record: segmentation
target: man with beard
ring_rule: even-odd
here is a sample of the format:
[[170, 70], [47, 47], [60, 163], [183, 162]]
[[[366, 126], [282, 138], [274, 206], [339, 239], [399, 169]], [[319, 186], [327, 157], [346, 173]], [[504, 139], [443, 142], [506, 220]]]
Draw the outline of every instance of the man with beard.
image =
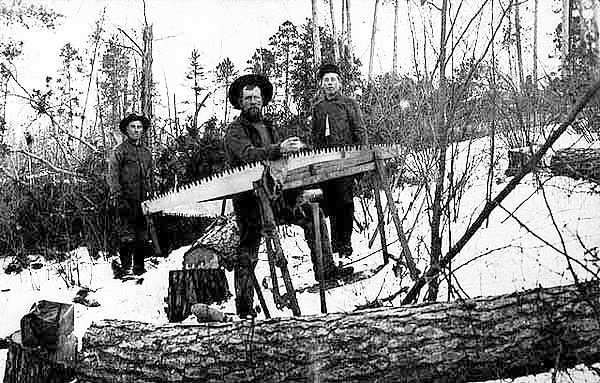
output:
[[[231, 167], [266, 160], [276, 160], [289, 153], [297, 152], [305, 146], [297, 136], [280, 141], [273, 121], [262, 115], [262, 109], [271, 100], [273, 93], [273, 86], [263, 75], [249, 74], [237, 78], [231, 85], [228, 92], [228, 98], [234, 108], [241, 109], [241, 115], [229, 125], [225, 139], [226, 156]], [[240, 194], [233, 198], [233, 204], [240, 233], [240, 242], [236, 261], [234, 267], [234, 276], [236, 296], [236, 312], [241, 317], [252, 317], [256, 315], [253, 306], [254, 289], [253, 274], [257, 261], [262, 229], [259, 200], [252, 190]], [[311, 249], [311, 257], [316, 279], [318, 275], [318, 261], [314, 247], [314, 228], [310, 209], [301, 208], [300, 214], [305, 218], [296, 223], [303, 227], [308, 245]], [[331, 253], [323, 251], [323, 272], [325, 279], [335, 279], [353, 273], [352, 267], [341, 268], [335, 265]], [[274, 208], [274, 213], [279, 217], [293, 210], [299, 210], [291, 208], [299, 193], [295, 191], [283, 193], [282, 200], [283, 209]], [[321, 246], [324, 250], [330, 246]]]
[[[312, 141], [315, 145], [330, 146], [341, 146], [366, 144], [366, 131], [359, 105], [355, 99], [345, 96], [341, 92], [340, 72], [337, 66], [333, 64], [322, 64], [318, 71], [318, 79], [323, 94], [315, 103], [312, 108]], [[334, 253], [338, 253], [341, 258], [349, 258], [352, 253], [351, 235], [353, 230], [354, 208], [354, 176], [349, 176], [328, 181], [321, 184], [324, 196], [323, 209], [330, 219], [332, 248]]]

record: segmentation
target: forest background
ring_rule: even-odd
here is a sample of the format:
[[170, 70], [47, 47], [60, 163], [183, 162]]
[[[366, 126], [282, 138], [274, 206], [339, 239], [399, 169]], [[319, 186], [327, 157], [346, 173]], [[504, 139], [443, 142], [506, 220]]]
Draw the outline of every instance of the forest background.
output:
[[[78, 18], [88, 3], [73, 1], [40, 2], [0, 1], [0, 19], [4, 27], [1, 41], [0, 114], [1, 152], [0, 255], [17, 257], [25, 267], [33, 253], [49, 259], [66, 256], [66, 252], [84, 244], [96, 258], [113, 256], [112, 212], [107, 209], [105, 175], [107, 154], [122, 138], [117, 128], [119, 119], [131, 111], [143, 113], [153, 120], [147, 142], [156, 158], [156, 191], [162, 192], [224, 169], [223, 132], [235, 115], [226, 102], [226, 88], [237, 75], [249, 72], [266, 74], [276, 86], [277, 94], [267, 110], [277, 117], [284, 135], [297, 135], [309, 142], [309, 109], [318, 89], [314, 73], [322, 61], [339, 63], [346, 91], [359, 99], [367, 126], [370, 143], [398, 143], [406, 154], [390, 167], [393, 188], [407, 183], [421, 187], [408, 211], [426, 218], [431, 228], [429, 239], [420, 239], [415, 251], [427, 257], [431, 267], [438, 270], [445, 248], [453, 244], [451, 226], [460, 209], [460, 199], [469, 182], [469, 166], [458, 170], [453, 161], [458, 142], [488, 137], [490, 141], [487, 202], [493, 198], [501, 148], [533, 148], [547, 137], [598, 76], [598, 4], [590, 0], [548, 2], [501, 0], [461, 1], [309, 1], [257, 2], [239, 0], [218, 2], [181, 2], [128, 1], [109, 12], [116, 2], [96, 3], [102, 9], [87, 30], [79, 29], [69, 35], [52, 35], [68, 17]], [[213, 40], [210, 28], [191, 44], [179, 44], [177, 34], [159, 31], [159, 20], [177, 26], [179, 19], [202, 13], [190, 11], [191, 3], [198, 4], [215, 22], [232, 17], [239, 25]], [[175, 248], [196, 236], [207, 220], [159, 217], [159, 232], [164, 250]], [[576, 128], [592, 141], [599, 130], [597, 97], [578, 114]], [[31, 36], [62, 36], [45, 47], [60, 46], [55, 56], [46, 49], [29, 53]], [[157, 54], [159, 45], [173, 42], [178, 54]], [[166, 64], [157, 69], [156, 62], [174, 63], [180, 76], [167, 75]], [[428, 300], [437, 300], [438, 286], [434, 279], [429, 281]], [[381, 45], [378, 38], [392, 34], [391, 44]], [[252, 42], [243, 39], [258, 30]], [[240, 21], [229, 15], [237, 12], [243, 16]], [[202, 43], [222, 45], [217, 55], [214, 46]]]

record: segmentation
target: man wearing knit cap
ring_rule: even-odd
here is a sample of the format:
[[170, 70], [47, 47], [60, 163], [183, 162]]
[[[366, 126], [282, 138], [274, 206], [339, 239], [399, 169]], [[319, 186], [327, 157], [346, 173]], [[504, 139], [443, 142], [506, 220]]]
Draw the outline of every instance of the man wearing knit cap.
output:
[[[277, 160], [287, 153], [297, 152], [305, 146], [297, 136], [280, 141], [277, 130], [272, 120], [262, 114], [262, 109], [272, 99], [273, 87], [266, 77], [256, 74], [249, 74], [240, 77], [231, 84], [228, 94], [229, 101], [237, 109], [241, 109], [241, 114], [228, 127], [225, 139], [226, 156], [230, 165], [235, 166], [266, 160]], [[240, 240], [237, 257], [234, 267], [234, 278], [236, 297], [236, 312], [242, 318], [254, 317], [256, 314], [253, 305], [254, 290], [253, 273], [257, 263], [262, 227], [259, 201], [252, 190], [233, 197], [233, 202], [236, 219], [240, 233]], [[296, 221], [288, 223], [298, 224], [303, 227], [306, 241], [311, 249], [311, 257], [316, 279], [319, 274], [318, 267], [319, 263], [314, 248], [314, 228], [312, 224], [312, 214], [309, 209], [300, 213], [308, 216], [300, 222]], [[331, 253], [323, 252], [323, 274], [326, 279], [334, 279], [353, 273], [353, 268], [342, 268], [335, 266]], [[294, 215], [295, 211], [287, 211], [288, 207], [294, 204], [298, 192], [286, 190], [283, 194], [281, 208], [274, 208], [275, 215], [281, 220], [282, 213]]]
[[[317, 75], [322, 94], [312, 107], [312, 142], [315, 147], [329, 147], [366, 144], [366, 130], [358, 102], [352, 98], [342, 95], [340, 73], [339, 68], [333, 64], [323, 64], [319, 69]], [[353, 229], [354, 207], [354, 181], [353, 176], [327, 181], [321, 185], [324, 195], [323, 209], [330, 219], [332, 248], [334, 253], [338, 253], [340, 257], [349, 257], [352, 253], [351, 233]]]

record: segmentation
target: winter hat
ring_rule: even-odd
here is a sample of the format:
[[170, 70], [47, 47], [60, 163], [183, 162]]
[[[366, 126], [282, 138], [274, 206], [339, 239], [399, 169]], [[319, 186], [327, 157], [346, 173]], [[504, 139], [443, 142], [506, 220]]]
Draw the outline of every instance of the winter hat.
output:
[[126, 135], [127, 133], [127, 127], [131, 122], [136, 121], [140, 121], [142, 124], [144, 133], [148, 130], [150, 123], [150, 122], [147, 118], [142, 115], [138, 115], [134, 113], [132, 113], [120, 121], [119, 126], [120, 131], [124, 134]]
[[236, 79], [229, 87], [228, 96], [229, 100], [235, 109], [241, 109], [239, 102], [241, 91], [245, 86], [252, 85], [258, 86], [260, 88], [263, 99], [263, 106], [267, 105], [272, 98], [273, 94], [273, 86], [266, 77], [259, 74], [247, 74]]
[[317, 76], [319, 81], [320, 82], [325, 74], [330, 73], [334, 73], [338, 74], [339, 77], [341, 74], [337, 65], [330, 63], [325, 63], [320, 66], [318, 70]]

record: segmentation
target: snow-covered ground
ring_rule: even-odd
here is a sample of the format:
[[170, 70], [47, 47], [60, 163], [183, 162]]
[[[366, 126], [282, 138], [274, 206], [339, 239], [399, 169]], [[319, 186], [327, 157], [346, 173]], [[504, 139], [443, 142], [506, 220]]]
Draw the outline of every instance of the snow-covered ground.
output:
[[[497, 209], [452, 263], [457, 282], [464, 293], [470, 297], [502, 294], [539, 286], [547, 287], [572, 283], [573, 279], [567, 268], [565, 257], [548, 244], [562, 251], [562, 240], [569, 255], [596, 271], [599, 267], [591, 256], [584, 257], [584, 247], [597, 253], [600, 240], [600, 193], [589, 183], [541, 174], [544, 189], [539, 189], [536, 178], [530, 174], [502, 204], [505, 210]], [[80, 284], [91, 289], [100, 306], [93, 308], [75, 304], [75, 334], [80, 340], [91, 322], [106, 318], [114, 318], [166, 323], [164, 298], [167, 294], [169, 270], [180, 269], [183, 254], [190, 247], [183, 247], [173, 252], [166, 258], [147, 263], [148, 269], [143, 284], [113, 280], [110, 262], [102, 260], [94, 262], [84, 249], [79, 249], [71, 263], [47, 264], [39, 270], [27, 270], [18, 275], [0, 274], [0, 337], [5, 337], [19, 329], [20, 319], [36, 301], [43, 299], [70, 303], [80, 287], [68, 287], [58, 270], [73, 270], [78, 263]], [[468, 168], [465, 153], [471, 153], [470, 163], [478, 163], [466, 185], [460, 207], [451, 218], [450, 233], [454, 244], [483, 206], [486, 190], [487, 140], [481, 139], [472, 144], [470, 151], [467, 144], [458, 145], [461, 155], [454, 164], [458, 176]], [[372, 278], [327, 291], [328, 312], [352, 311], [358, 306], [392, 294], [411, 283], [405, 272], [398, 278], [389, 264]], [[283, 228], [282, 239], [293, 281], [296, 286], [314, 283], [308, 248], [297, 228]], [[408, 232], [411, 227], [410, 246], [421, 270], [425, 268], [428, 258], [424, 243], [429, 241], [428, 217], [418, 199], [407, 215], [404, 225]], [[371, 249], [367, 245], [377, 224], [371, 222], [366, 230], [353, 235], [354, 256], [351, 261], [356, 270], [374, 268], [382, 263], [379, 240], [375, 240]], [[303, 292], [297, 298], [303, 315], [320, 313], [319, 293]], [[405, 213], [417, 189], [416, 185], [394, 190], [401, 216]], [[575, 369], [560, 377], [559, 382], [595, 382], [600, 378], [585, 370]], [[494, 195], [509, 182], [504, 174], [507, 164], [506, 157], [497, 162]], [[390, 253], [397, 255], [401, 253], [394, 225], [391, 221], [386, 227]], [[590, 145], [573, 134], [568, 134], [554, 148], [573, 146], [586, 147]], [[261, 253], [256, 273], [260, 282], [270, 274], [265, 253]], [[291, 316], [290, 310], [279, 310], [274, 306], [271, 293], [265, 290], [264, 294], [272, 316]], [[552, 382], [550, 373], [513, 380], [517, 382]], [[217, 308], [229, 313], [234, 314], [234, 303], [232, 298]], [[0, 353], [0, 376], [4, 375], [6, 349]], [[362, 209], [357, 202], [357, 220], [366, 222]], [[447, 286], [442, 284], [439, 297], [442, 301], [447, 295]], [[581, 267], [574, 265], [581, 279], [587, 276]], [[228, 272], [229, 289], [233, 291], [233, 274]], [[376, 217], [374, 206], [370, 204], [366, 210]], [[0, 260], [0, 267], [4, 268], [9, 260]], [[390, 303], [399, 305], [399, 297]]]

